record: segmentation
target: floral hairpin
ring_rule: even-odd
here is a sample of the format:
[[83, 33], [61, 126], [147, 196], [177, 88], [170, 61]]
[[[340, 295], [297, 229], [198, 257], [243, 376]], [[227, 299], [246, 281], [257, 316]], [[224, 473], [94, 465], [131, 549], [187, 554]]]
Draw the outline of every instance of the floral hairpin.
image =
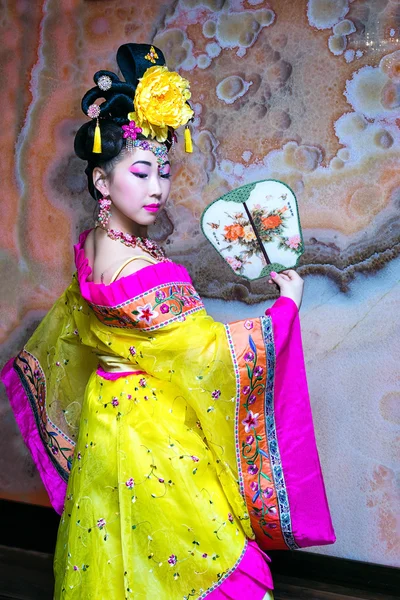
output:
[[100, 109], [99, 105], [95, 104], [91, 104], [93, 105], [90, 105], [87, 111], [87, 114], [90, 118], [95, 119], [99, 118], [100, 114]]
[[101, 75], [103, 76], [100, 76], [97, 82], [98, 87], [103, 91], [105, 91], [109, 90], [112, 86], [112, 81], [110, 77], [106, 75]]
[[[154, 66], [147, 69], [137, 85], [133, 102], [133, 111], [128, 114], [128, 119], [135, 122], [141, 128], [144, 136], [162, 142], [167, 140], [170, 128], [174, 129], [187, 124], [194, 114], [188, 102], [191, 96], [189, 88], [189, 82], [176, 72], [170, 72], [166, 66]], [[190, 133], [188, 129], [187, 139]]]
[[134, 148], [133, 141], [137, 139], [138, 134], [142, 133], [142, 128], [137, 126], [136, 125], [135, 121], [131, 120], [128, 125], [122, 125], [123, 134], [123, 138], [127, 140], [126, 145], [127, 149], [131, 151]]
[[96, 123], [93, 142], [93, 147], [92, 152], [98, 154], [102, 154], [101, 134], [99, 122], [99, 118], [101, 111], [99, 105], [95, 104], [90, 105], [87, 112], [88, 116], [93, 119], [96, 119]]

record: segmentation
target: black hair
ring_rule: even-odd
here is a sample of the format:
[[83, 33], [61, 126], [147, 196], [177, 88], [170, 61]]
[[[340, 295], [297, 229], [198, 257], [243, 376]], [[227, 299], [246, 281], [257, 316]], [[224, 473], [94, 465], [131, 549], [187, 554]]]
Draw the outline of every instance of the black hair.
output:
[[[129, 123], [128, 113], [134, 111], [133, 102], [138, 81], [148, 67], [154, 65], [144, 58], [146, 53], [150, 51], [151, 46], [144, 44], [125, 44], [119, 48], [117, 55], [117, 62], [126, 81], [122, 81], [114, 72], [102, 70], [96, 72], [93, 78], [96, 86], [92, 88], [83, 96], [81, 105], [84, 113], [88, 116], [89, 107], [102, 98], [103, 102], [96, 104], [99, 108], [99, 116], [98, 120], [101, 134], [101, 153], [93, 153], [96, 119], [92, 119], [80, 127], [75, 136], [74, 149], [77, 156], [88, 163], [85, 170], [88, 180], [88, 189], [93, 198], [98, 199], [99, 194], [93, 183], [93, 171], [95, 167], [102, 168], [108, 176], [124, 155], [125, 143], [122, 126]], [[100, 77], [107, 77], [112, 81], [108, 89], [101, 89], [98, 84]], [[165, 60], [162, 51], [156, 48], [157, 58], [154, 64], [165, 65]], [[172, 145], [173, 131], [171, 128], [168, 133], [168, 138], [164, 143], [169, 151]], [[137, 139], [147, 139], [139, 134]]]

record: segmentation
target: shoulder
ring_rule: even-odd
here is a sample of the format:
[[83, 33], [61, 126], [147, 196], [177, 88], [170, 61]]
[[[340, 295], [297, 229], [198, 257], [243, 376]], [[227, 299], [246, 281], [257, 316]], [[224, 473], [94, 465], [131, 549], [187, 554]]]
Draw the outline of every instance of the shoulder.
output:
[[144, 268], [150, 265], [156, 264], [151, 259], [147, 260], [145, 257], [141, 257], [131, 256], [122, 261], [116, 267], [115, 265], [115, 269], [108, 279], [116, 281], [120, 278], [128, 276], [139, 271]]
[[84, 253], [88, 260], [90, 264], [93, 264], [93, 261], [95, 253], [95, 241], [94, 234], [95, 230], [93, 228], [88, 234], [84, 242]]

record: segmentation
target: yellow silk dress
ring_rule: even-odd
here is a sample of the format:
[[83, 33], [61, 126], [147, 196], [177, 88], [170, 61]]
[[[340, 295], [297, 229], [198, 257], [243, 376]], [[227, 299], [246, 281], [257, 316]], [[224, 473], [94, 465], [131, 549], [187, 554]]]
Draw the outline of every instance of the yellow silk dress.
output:
[[[213, 320], [206, 312], [185, 268], [170, 262], [157, 263], [107, 285], [90, 282], [91, 270], [84, 251], [85, 231], [75, 247], [76, 275], [21, 351], [3, 367], [2, 375], [20, 430], [36, 464], [54, 507], [61, 515], [54, 560], [55, 587], [54, 600], [153, 600], [259, 600], [272, 597], [273, 584], [265, 550], [333, 542], [334, 538], [314, 439], [302, 354], [297, 309], [292, 300], [280, 298], [266, 316], [225, 325]], [[301, 451], [308, 460], [297, 460]], [[313, 499], [313, 516], [308, 510]]]

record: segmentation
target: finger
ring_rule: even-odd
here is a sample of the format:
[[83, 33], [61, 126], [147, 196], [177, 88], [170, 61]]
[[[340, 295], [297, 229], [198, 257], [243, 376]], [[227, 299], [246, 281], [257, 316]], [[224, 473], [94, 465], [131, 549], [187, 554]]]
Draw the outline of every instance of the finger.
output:
[[291, 280], [292, 280], [296, 279], [300, 277], [297, 272], [291, 269], [289, 270], [281, 271]]
[[286, 274], [282, 272], [280, 274], [282, 278], [286, 281], [290, 281], [291, 280], [289, 276]]
[[270, 274], [271, 277], [274, 283], [275, 283], [280, 287], [286, 280], [282, 275], [273, 271]]

